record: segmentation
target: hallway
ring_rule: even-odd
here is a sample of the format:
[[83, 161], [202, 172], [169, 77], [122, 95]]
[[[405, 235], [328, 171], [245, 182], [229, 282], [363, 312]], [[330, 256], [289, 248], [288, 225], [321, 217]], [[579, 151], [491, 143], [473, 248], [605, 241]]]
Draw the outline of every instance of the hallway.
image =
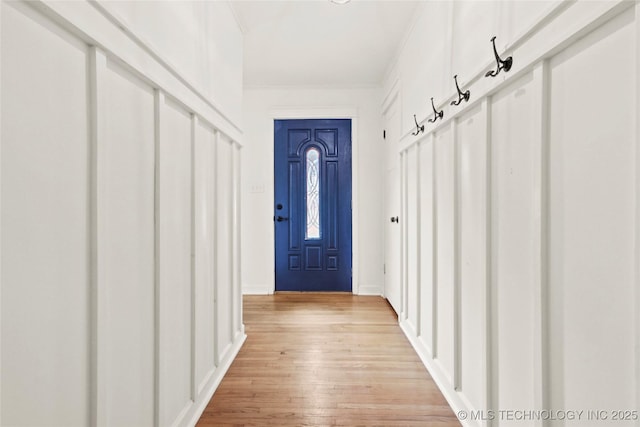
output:
[[244, 318], [247, 340], [201, 417], [198, 426], [244, 425], [259, 426], [271, 425], [284, 426], [368, 425], [401, 426], [459, 426], [458, 421], [400, 329], [395, 314], [383, 298], [371, 296], [356, 296], [349, 294], [299, 294], [294, 293], [265, 296], [244, 296]]
[[[640, 427], [640, 0], [536, 0], [438, 1], [416, 0], [212, 1], [0, 0], [0, 427], [193, 427], [197, 425], [335, 425], [508, 427]], [[279, 271], [292, 276], [340, 272], [346, 294], [273, 294], [282, 288]], [[300, 124], [348, 120], [348, 131], [325, 122], [320, 127]], [[286, 145], [277, 141], [287, 121]], [[275, 249], [283, 241], [288, 253]]]

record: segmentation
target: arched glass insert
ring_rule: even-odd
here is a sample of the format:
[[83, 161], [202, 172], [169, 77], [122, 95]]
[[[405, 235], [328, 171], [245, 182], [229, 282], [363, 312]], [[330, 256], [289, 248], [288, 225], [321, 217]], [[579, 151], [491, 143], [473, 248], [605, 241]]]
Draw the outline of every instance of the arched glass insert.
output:
[[306, 239], [320, 239], [320, 151], [316, 148], [312, 147], [306, 150]]

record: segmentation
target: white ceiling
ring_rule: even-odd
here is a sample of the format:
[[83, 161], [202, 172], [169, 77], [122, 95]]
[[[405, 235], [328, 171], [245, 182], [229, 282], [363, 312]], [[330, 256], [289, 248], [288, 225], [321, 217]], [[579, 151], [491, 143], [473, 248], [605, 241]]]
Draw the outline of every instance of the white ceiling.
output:
[[334, 4], [328, 0], [250, 1], [234, 0], [231, 5], [244, 34], [244, 84], [249, 87], [262, 86], [364, 86], [380, 84], [389, 63], [393, 58], [409, 26], [420, 1], [390, 0], [352, 0], [345, 5]]

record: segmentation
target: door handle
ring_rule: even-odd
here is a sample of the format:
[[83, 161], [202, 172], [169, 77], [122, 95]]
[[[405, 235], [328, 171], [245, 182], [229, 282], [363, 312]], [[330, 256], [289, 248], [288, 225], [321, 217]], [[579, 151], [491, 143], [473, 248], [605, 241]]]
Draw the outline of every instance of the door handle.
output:
[[288, 217], [278, 216], [277, 215], [276, 220], [277, 222], [288, 221], [289, 219]]
[[397, 215], [396, 217], [391, 217], [390, 219], [392, 223], [399, 223], [399, 219]]

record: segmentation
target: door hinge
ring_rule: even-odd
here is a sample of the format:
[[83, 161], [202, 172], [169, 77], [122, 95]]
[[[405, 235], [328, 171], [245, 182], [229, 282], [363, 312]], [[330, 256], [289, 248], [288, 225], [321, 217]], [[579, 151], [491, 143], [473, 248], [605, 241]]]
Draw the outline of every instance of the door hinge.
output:
[[386, 139], [386, 130], [383, 130], [383, 139]]
[[383, 266], [383, 274], [386, 274], [386, 263], [384, 263]]

